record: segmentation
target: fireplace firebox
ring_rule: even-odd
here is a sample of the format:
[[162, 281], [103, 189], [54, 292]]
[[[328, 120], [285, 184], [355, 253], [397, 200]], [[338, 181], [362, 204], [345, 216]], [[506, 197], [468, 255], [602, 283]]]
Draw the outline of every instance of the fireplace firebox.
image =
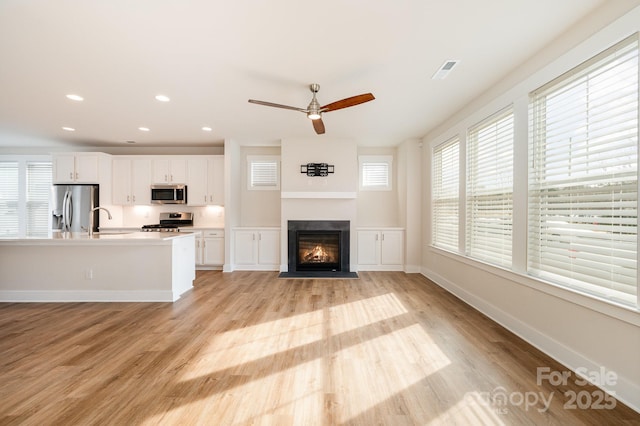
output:
[[309, 270], [323, 270], [336, 271], [341, 270], [340, 259], [341, 252], [340, 241], [340, 231], [310, 231], [298, 231], [296, 234], [296, 243], [297, 247], [296, 254], [296, 270], [300, 271]]
[[350, 272], [350, 221], [338, 221], [319, 220], [309, 221], [293, 220], [288, 222], [288, 272], [280, 274], [284, 277], [357, 277], [356, 273]]

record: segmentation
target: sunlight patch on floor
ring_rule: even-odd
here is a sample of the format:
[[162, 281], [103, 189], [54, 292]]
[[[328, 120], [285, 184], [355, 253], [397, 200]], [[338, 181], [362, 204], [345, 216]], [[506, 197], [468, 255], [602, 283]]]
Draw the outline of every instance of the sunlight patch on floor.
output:
[[[415, 324], [363, 341], [356, 345], [345, 348], [337, 353], [334, 363], [335, 367], [333, 373], [336, 387], [346, 389], [343, 393], [345, 400], [340, 403], [349, 409], [346, 418], [351, 419], [382, 406], [394, 404], [394, 399], [439, 370], [451, 364], [450, 360], [433, 342], [430, 337], [419, 324]], [[358, 377], [357, 382], [352, 379]]]
[[222, 333], [214, 336], [207, 349], [200, 354], [197, 361], [192, 367], [187, 369], [181, 379], [185, 380], [241, 366], [245, 368], [253, 362], [268, 360], [272, 357], [272, 362], [277, 362], [277, 358], [285, 356], [287, 352], [291, 352], [302, 346], [320, 341], [323, 337], [323, 312], [320, 310], [296, 315]]
[[408, 312], [393, 293], [388, 293], [377, 296], [334, 306], [329, 308], [329, 312], [331, 320], [331, 334], [335, 335], [358, 329], [377, 322], [399, 316]]
[[[323, 383], [323, 364], [321, 359], [316, 359], [248, 381], [244, 384], [223, 389], [218, 392], [197, 392], [198, 398], [177, 399], [174, 407], [147, 419], [144, 423], [149, 425], [166, 424], [245, 424], [304, 425], [317, 424], [323, 415], [324, 404]], [[220, 377], [221, 382], [225, 379]]]
[[500, 418], [500, 413], [490, 406], [483, 402], [483, 398], [479, 392], [469, 392], [465, 397], [436, 418], [429, 422], [429, 425], [448, 425], [453, 424], [486, 425], [505, 425], [504, 421]]

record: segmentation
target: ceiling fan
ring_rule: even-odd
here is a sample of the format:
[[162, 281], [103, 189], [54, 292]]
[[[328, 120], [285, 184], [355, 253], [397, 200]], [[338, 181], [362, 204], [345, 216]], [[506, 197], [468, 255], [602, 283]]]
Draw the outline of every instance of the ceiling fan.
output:
[[371, 93], [362, 94], [347, 98], [322, 106], [321, 107], [315, 96], [320, 88], [319, 84], [311, 84], [310, 89], [313, 94], [313, 98], [307, 108], [301, 108], [251, 99], [248, 102], [261, 105], [280, 108], [293, 110], [302, 112], [306, 114], [308, 118], [312, 120], [313, 127], [317, 134], [325, 134], [325, 127], [321, 117], [321, 113], [328, 112], [353, 106], [370, 101], [375, 99]]

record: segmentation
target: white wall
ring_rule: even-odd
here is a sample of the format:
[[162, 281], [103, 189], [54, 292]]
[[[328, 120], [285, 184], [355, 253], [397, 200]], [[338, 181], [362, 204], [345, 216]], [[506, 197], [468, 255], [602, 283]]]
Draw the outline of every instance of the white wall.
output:
[[245, 147], [241, 148], [240, 152], [241, 160], [240, 186], [239, 190], [240, 226], [280, 226], [280, 191], [274, 190], [248, 190], [248, 169], [247, 156], [254, 156], [267, 155], [280, 156], [280, 147]]
[[[616, 384], [605, 388], [616, 393], [619, 399], [640, 411], [640, 310], [617, 306], [532, 279], [526, 275], [526, 173], [517, 173], [514, 182], [514, 272], [500, 269], [431, 247], [430, 185], [425, 185], [424, 195], [422, 273], [573, 370], [581, 367], [591, 371], [598, 371], [602, 367], [617, 374]], [[503, 80], [515, 83], [509, 88], [499, 86], [453, 117], [425, 138], [423, 153], [424, 181], [429, 182], [431, 174], [431, 154], [434, 146], [457, 134], [461, 135], [461, 145], [469, 126], [510, 104], [514, 105], [516, 116], [515, 170], [527, 169], [527, 105], [529, 92], [640, 29], [640, 8], [634, 9], [608, 25], [602, 20], [611, 18], [611, 10], [619, 10], [620, 4], [612, 1], [610, 10], [606, 6], [587, 19], [589, 26], [579, 25], [525, 65], [516, 71], [517, 79], [512, 75]], [[585, 41], [576, 45], [577, 38]], [[549, 52], [555, 53], [556, 57], [549, 57]]]
[[399, 212], [400, 208], [399, 187], [400, 183], [398, 180], [399, 168], [397, 156], [397, 148], [393, 147], [383, 148], [372, 148], [358, 147], [358, 156], [369, 155], [388, 155], [393, 157], [392, 170], [392, 189], [383, 191], [359, 190], [357, 196], [357, 209], [358, 225], [361, 227], [397, 227], [401, 226], [401, 221]]

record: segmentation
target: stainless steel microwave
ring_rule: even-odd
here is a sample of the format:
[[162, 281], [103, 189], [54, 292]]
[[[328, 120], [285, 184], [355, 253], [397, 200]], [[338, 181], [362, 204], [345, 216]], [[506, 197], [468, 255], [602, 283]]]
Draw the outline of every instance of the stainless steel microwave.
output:
[[187, 204], [187, 185], [151, 185], [151, 204]]

